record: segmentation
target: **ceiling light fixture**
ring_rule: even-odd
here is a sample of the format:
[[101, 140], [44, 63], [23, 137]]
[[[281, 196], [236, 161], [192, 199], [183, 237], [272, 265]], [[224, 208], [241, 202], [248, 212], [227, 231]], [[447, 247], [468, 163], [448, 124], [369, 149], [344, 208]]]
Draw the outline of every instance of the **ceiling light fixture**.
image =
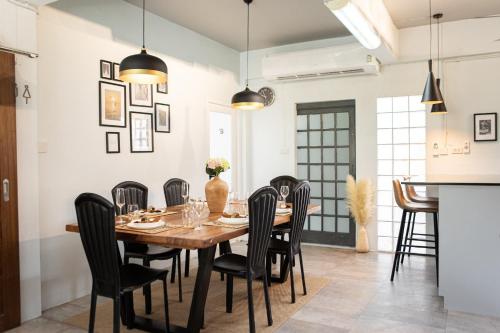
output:
[[324, 3], [351, 33], [366, 49], [377, 49], [381, 44], [381, 38], [373, 26], [368, 20], [360, 9], [353, 3], [349, 0], [324, 0]]
[[428, 105], [443, 103], [443, 99], [440, 91], [437, 85], [432, 69], [432, 5], [431, 0], [429, 0], [429, 21], [430, 43], [430, 56], [428, 62], [429, 71], [424, 90], [421, 102], [425, 104], [430, 104]]
[[142, 48], [140, 53], [129, 56], [122, 60], [119, 67], [119, 79], [125, 82], [147, 84], [157, 84], [166, 83], [168, 79], [168, 69], [164, 61], [157, 57], [151, 55], [146, 52], [145, 43], [145, 0], [143, 0], [143, 11], [142, 44]]
[[[442, 94], [440, 84], [441, 79], [440, 78], [440, 61], [441, 61], [440, 57], [441, 39], [440, 26], [440, 22], [439, 20], [443, 17], [443, 13], [438, 13], [433, 15], [434, 19], [438, 20], [437, 21], [437, 34], [438, 36], [437, 41], [438, 45], [437, 52], [437, 75], [436, 84], [438, 89], [442, 96]], [[447, 114], [448, 112], [444, 101], [444, 97], [442, 97], [443, 101], [442, 103], [433, 104], [431, 110], [431, 115]]]
[[232, 98], [231, 104], [232, 108], [236, 109], [245, 110], [253, 110], [262, 109], [264, 106], [264, 97], [257, 93], [249, 89], [248, 85], [249, 51], [250, 27], [250, 5], [253, 0], [243, 0], [247, 5], [247, 36], [246, 55], [247, 59], [246, 64], [246, 89], [235, 94]]

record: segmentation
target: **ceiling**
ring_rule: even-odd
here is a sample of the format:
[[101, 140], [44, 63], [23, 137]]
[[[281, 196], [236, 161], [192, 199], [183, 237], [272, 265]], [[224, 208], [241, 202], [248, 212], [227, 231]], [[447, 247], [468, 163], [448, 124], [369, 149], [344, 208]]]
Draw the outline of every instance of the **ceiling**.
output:
[[[441, 21], [453, 21], [500, 14], [500, 0], [432, 0], [432, 13], [442, 12], [444, 16]], [[429, 20], [429, 1], [423, 0], [383, 0], [392, 17], [393, 21], [398, 28], [403, 28], [428, 24]]]
[[[348, 31], [323, 4], [323, 0], [255, 0], [250, 6], [251, 30], [250, 49], [258, 49], [294, 43], [349, 35]], [[147, 10], [208, 37], [234, 49], [241, 51], [246, 49], [246, 4], [241, 0], [151, 0], [146, 2]], [[131, 3], [142, 7], [142, 0], [125, 0]]]
[[[347, 30], [323, 4], [323, 0], [255, 0], [251, 5], [251, 49], [258, 49], [288, 44], [344, 36], [350, 35]], [[246, 49], [246, 6], [242, 0], [148, 0], [146, 4], [147, 10], [178, 24], [204, 35], [234, 49], [241, 51]], [[440, 12], [444, 13], [443, 21], [451, 21], [500, 14], [500, 0], [433, 0], [433, 13]], [[428, 20], [429, 2], [425, 0], [384, 0], [396, 26], [402, 28], [427, 24]], [[142, 7], [142, 0], [124, 0], [129, 2]]]

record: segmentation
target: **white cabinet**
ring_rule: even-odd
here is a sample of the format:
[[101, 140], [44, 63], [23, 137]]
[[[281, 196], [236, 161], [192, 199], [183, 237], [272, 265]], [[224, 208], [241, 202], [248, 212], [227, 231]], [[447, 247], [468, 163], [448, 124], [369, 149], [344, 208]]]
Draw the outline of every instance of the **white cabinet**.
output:
[[37, 15], [35, 11], [30, 9], [15, 5], [13, 2], [6, 0], [0, 0], [0, 45], [6, 47], [35, 52], [37, 47], [36, 38], [36, 25]]

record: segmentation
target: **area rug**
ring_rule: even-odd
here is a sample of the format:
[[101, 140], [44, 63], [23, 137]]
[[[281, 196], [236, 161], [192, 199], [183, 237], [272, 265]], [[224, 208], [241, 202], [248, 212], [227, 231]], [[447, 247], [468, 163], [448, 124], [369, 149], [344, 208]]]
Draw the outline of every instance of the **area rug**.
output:
[[[253, 290], [256, 327], [257, 332], [274, 332], [302, 307], [306, 304], [328, 283], [328, 279], [320, 277], [306, 275], [307, 289], [307, 295], [303, 295], [300, 274], [295, 274], [296, 303], [292, 305], [290, 295], [290, 284], [289, 280], [283, 284], [273, 283], [269, 290], [270, 292], [273, 320], [273, 326], [267, 326], [267, 322], [262, 281], [255, 281]], [[233, 311], [230, 315], [225, 312], [225, 299], [226, 283], [220, 280], [220, 274], [213, 273], [208, 294], [205, 313], [205, 328], [202, 332], [243, 332], [248, 331], [248, 314], [246, 280], [234, 278]], [[186, 326], [195, 278], [196, 271], [192, 271], [189, 278], [182, 278], [184, 302], [179, 304], [177, 282], [174, 284], [168, 283], [170, 321], [174, 324]], [[112, 332], [112, 302], [108, 301], [97, 305], [95, 332], [102, 333]], [[153, 313], [149, 316], [156, 320], [163, 320], [163, 296], [161, 284], [157, 283], [152, 286]], [[67, 319], [65, 323], [84, 329], [88, 329], [89, 310], [80, 314]], [[136, 314], [144, 316], [144, 298], [141, 290], [134, 294], [134, 302]], [[121, 331], [126, 332], [126, 328], [122, 327]], [[141, 332], [138, 330], [132, 330], [129, 332]]]

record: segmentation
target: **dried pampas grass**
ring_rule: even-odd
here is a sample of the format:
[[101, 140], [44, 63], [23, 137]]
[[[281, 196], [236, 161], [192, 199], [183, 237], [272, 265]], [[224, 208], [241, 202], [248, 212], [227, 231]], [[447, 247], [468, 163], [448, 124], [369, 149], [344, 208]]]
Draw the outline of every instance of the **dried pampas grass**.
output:
[[347, 195], [347, 204], [350, 211], [356, 222], [357, 223], [362, 226], [366, 226], [370, 222], [374, 209], [374, 190], [370, 181], [365, 179], [356, 182], [354, 178], [348, 174], [346, 187]]

